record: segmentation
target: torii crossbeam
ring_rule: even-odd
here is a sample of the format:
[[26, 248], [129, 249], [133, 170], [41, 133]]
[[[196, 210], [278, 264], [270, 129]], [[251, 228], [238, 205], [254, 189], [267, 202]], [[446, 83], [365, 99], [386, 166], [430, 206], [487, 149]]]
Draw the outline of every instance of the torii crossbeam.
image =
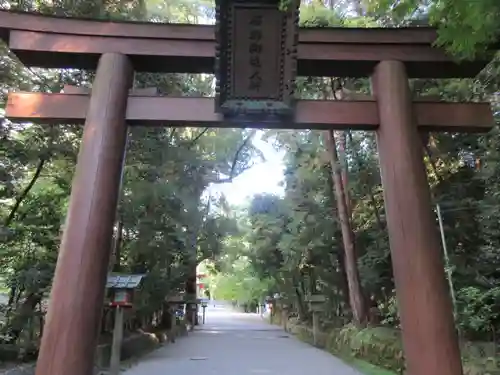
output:
[[[221, 115], [214, 112], [214, 102], [213, 98], [173, 97], [143, 95], [141, 91], [132, 91], [127, 102], [126, 122], [133, 126], [166, 126], [183, 127], [187, 126], [222, 127], [236, 127], [234, 123], [224, 121]], [[79, 88], [72, 88], [69, 94], [66, 86], [65, 93], [57, 94], [33, 93], [13, 93], [9, 95], [6, 111], [10, 120], [35, 122], [45, 124], [84, 124], [91, 97]], [[302, 100], [297, 102], [297, 108], [295, 118], [287, 124], [289, 129], [326, 129], [377, 130], [380, 122], [376, 100], [364, 101]], [[418, 129], [422, 131], [477, 132], [485, 132], [492, 128], [493, 118], [489, 103], [454, 103], [418, 100], [414, 104], [414, 108]], [[276, 127], [275, 123], [266, 124], [250, 122], [245, 127]]]
[[[0, 35], [27, 66], [97, 69], [91, 94], [73, 89], [65, 94], [15, 93], [9, 95], [6, 117], [14, 120], [47, 123], [85, 123], [84, 131], [51, 296], [49, 309], [36, 371], [36, 375], [91, 375], [114, 221], [126, 142], [127, 125], [166, 126], [235, 126], [214, 113], [213, 100], [208, 98], [170, 98], [129, 91], [134, 71], [211, 73], [215, 52], [213, 29], [209, 26], [120, 23], [65, 19], [0, 12]], [[298, 52], [298, 75], [372, 77], [374, 102], [298, 101], [294, 121], [281, 126], [293, 129], [301, 128], [372, 130], [376, 132], [393, 267], [403, 333], [404, 348], [409, 375], [462, 375], [461, 359], [438, 237], [423, 160], [419, 131], [481, 132], [490, 129], [494, 124], [489, 105], [484, 103], [449, 103], [412, 101], [408, 77], [442, 78], [449, 77], [473, 77], [487, 62], [479, 61], [457, 64], [442, 51], [432, 46], [436, 36], [435, 30], [429, 28], [371, 29], [322, 29], [300, 29]]]

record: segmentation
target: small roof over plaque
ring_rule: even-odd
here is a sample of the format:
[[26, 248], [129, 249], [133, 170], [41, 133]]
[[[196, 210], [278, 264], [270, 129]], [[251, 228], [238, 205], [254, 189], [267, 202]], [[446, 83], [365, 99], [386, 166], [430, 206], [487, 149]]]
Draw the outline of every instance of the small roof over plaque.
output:
[[141, 274], [134, 275], [120, 274], [112, 274], [108, 276], [107, 282], [106, 284], [106, 288], [115, 289], [132, 289], [137, 288], [145, 275]]

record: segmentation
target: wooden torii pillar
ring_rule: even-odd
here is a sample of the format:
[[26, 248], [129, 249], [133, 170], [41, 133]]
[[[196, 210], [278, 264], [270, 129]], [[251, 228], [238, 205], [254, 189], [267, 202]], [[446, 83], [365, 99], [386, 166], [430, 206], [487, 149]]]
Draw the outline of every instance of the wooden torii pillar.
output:
[[385, 206], [393, 269], [402, 329], [408, 375], [462, 375], [462, 366], [458, 339], [453, 317], [453, 311], [449, 288], [445, 278], [444, 265], [423, 157], [423, 149], [415, 122], [415, 118], [406, 70], [400, 61], [381, 61], [375, 69], [373, 77], [373, 86], [380, 117], [380, 126], [376, 133]]
[[[377, 66], [373, 79], [376, 101], [299, 101], [296, 126], [301, 128], [368, 129], [376, 130], [393, 265], [403, 331], [403, 335], [409, 375], [441, 374], [446, 375], [460, 375], [462, 371], [449, 294], [445, 280], [442, 258], [424, 165], [419, 131], [440, 130], [475, 132], [487, 131], [495, 124], [488, 103], [449, 103], [412, 101], [404, 66], [398, 61], [384, 61]], [[14, 93], [9, 96], [6, 115], [12, 119], [42, 122], [84, 123], [86, 112], [85, 130], [72, 193], [66, 232], [61, 248], [51, 300], [51, 307], [38, 364], [37, 375], [63, 375], [71, 368], [74, 375], [88, 375], [96, 333], [88, 328], [96, 326], [100, 313], [100, 308], [89, 310], [89, 294], [93, 291], [92, 303], [100, 305], [101, 295], [95, 291], [102, 290], [95, 261], [98, 253], [102, 263], [106, 263], [106, 246], [90, 245], [111, 237], [113, 215], [102, 216], [102, 207], [109, 207], [109, 212], [114, 212], [121, 165], [117, 158], [122, 149], [108, 147], [108, 143], [116, 143], [116, 139], [87, 136], [96, 131], [91, 119], [93, 113], [106, 113], [107, 101], [93, 99], [100, 91], [98, 81], [89, 98], [85, 90], [66, 87], [67, 94]], [[185, 124], [179, 118], [191, 119], [190, 125], [221, 126], [220, 117], [213, 112], [213, 99], [157, 97], [131, 92], [126, 117], [127, 122], [154, 126], [159, 123]], [[113, 174], [102, 175], [114, 188], [98, 189], [99, 184], [84, 184], [88, 189], [78, 189], [81, 184], [80, 174], [96, 174], [97, 165], [106, 165], [106, 171], [115, 170]], [[93, 228], [99, 223], [101, 231], [81, 230], [79, 215], [88, 212], [79, 210], [76, 202], [86, 208], [94, 200], [99, 200], [101, 210], [87, 217]], [[70, 277], [66, 274], [75, 267], [75, 257], [82, 264], [93, 264]], [[91, 149], [93, 156], [106, 149], [108, 153], [105, 160], [81, 156]], [[78, 236], [74, 235], [71, 249], [66, 239], [75, 232], [78, 227]], [[116, 124], [114, 117], [106, 120], [110, 124]], [[121, 96], [126, 90], [124, 85], [120, 87]], [[84, 293], [87, 298], [74, 298]], [[101, 77], [101, 65], [96, 79]], [[76, 334], [79, 338], [76, 343], [73, 339]], [[328, 116], [318, 114], [319, 109]], [[98, 126], [105, 128], [103, 120]], [[100, 103], [98, 112], [95, 101]], [[191, 108], [197, 108], [195, 115]]]
[[133, 70], [128, 58], [122, 54], [108, 53], [100, 58], [87, 111], [84, 130], [72, 187], [68, 210], [50, 297], [50, 302], [36, 368], [36, 375], [89, 375], [93, 373], [96, 345], [103, 304], [108, 263], [110, 258], [112, 237], [127, 140], [127, 126], [125, 122], [128, 94], [133, 78]]
[[[214, 100], [209, 98], [176, 98], [127, 95], [132, 79], [132, 64], [137, 71], [166, 72], [211, 73], [215, 54], [213, 30], [206, 26], [149, 25], [62, 19], [29, 15], [10, 14], [0, 11], [0, 35], [24, 63], [30, 66], [58, 68], [95, 68], [96, 57], [101, 56], [91, 94], [10, 93], [6, 111], [6, 118], [44, 123], [86, 123], [73, 184], [68, 213], [52, 290], [49, 309], [36, 371], [36, 375], [91, 375], [104, 293], [104, 288], [127, 133], [126, 125], [171, 126], [231, 126], [214, 113]], [[422, 148], [418, 131], [485, 132], [495, 124], [487, 103], [452, 103], [412, 102], [407, 77], [467, 77], [475, 75], [486, 63], [482, 62], [455, 64], [441, 51], [432, 48], [436, 32], [427, 28], [390, 30], [350, 29], [300, 30], [298, 51], [298, 74], [308, 76], [372, 76], [375, 101], [355, 102], [299, 101], [294, 122], [287, 125], [292, 129], [376, 130], [394, 272], [402, 325], [404, 348], [409, 375], [462, 375], [462, 370], [451, 305], [423, 161]]]

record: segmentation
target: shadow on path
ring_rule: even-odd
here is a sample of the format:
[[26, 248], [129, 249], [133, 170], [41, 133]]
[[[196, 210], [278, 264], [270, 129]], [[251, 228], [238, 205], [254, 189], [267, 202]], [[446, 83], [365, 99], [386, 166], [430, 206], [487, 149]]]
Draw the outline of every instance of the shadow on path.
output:
[[301, 342], [278, 327], [267, 324], [258, 314], [246, 314], [215, 307], [208, 307], [206, 317], [206, 324], [199, 327], [194, 331], [174, 344], [163, 347], [145, 357], [135, 366], [124, 372], [125, 375], [163, 375], [168, 374], [239, 375], [256, 374], [279, 375], [361, 375], [360, 373], [328, 353]]

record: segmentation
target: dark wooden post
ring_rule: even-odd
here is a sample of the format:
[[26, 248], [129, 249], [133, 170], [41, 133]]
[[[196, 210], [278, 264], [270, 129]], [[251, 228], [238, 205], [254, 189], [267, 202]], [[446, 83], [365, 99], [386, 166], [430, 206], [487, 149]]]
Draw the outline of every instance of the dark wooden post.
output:
[[186, 319], [190, 324], [192, 330], [196, 324], [198, 326], [197, 317], [197, 306], [196, 301], [197, 297], [196, 288], [196, 280], [197, 282], [196, 273], [196, 264], [189, 263], [188, 268], [188, 273], [185, 286], [185, 295], [189, 302], [186, 305]]
[[393, 267], [403, 334], [403, 342], [407, 365], [407, 374], [412, 375], [462, 375], [462, 370], [458, 340], [454, 324], [451, 300], [445, 276], [436, 222], [433, 215], [429, 188], [423, 160], [422, 148], [419, 135], [412, 111], [412, 101], [404, 64], [398, 61], [383, 61], [376, 67], [373, 79], [373, 86], [380, 117], [380, 127], [377, 133], [377, 139]]
[[132, 82], [133, 72], [127, 56], [107, 52], [100, 59], [93, 87], [75, 173], [67, 216], [54, 278], [46, 323], [35, 375], [89, 375], [93, 373], [94, 359], [99, 323], [101, 317], [108, 263], [110, 257], [112, 237], [127, 137], [127, 129], [125, 121], [128, 92]]

